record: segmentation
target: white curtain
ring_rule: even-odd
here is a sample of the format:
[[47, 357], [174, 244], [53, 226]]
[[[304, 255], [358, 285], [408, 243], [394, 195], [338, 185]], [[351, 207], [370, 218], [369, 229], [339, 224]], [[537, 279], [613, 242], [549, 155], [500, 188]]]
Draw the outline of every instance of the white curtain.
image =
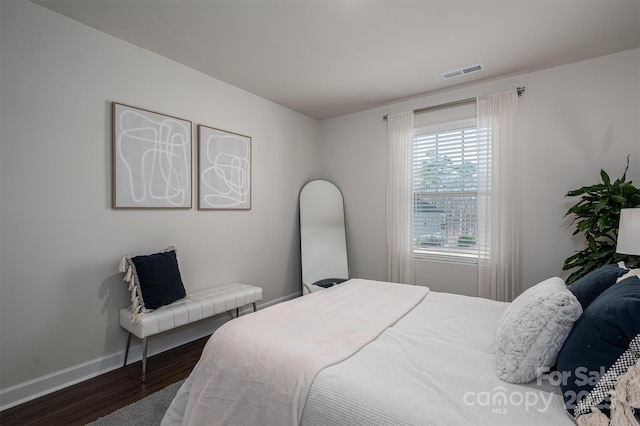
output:
[[477, 98], [477, 124], [480, 137], [480, 148], [478, 172], [478, 244], [480, 252], [479, 267], [479, 296], [501, 301], [512, 301], [517, 295], [520, 274], [519, 225], [518, 174], [516, 134], [516, 117], [518, 97], [517, 92], [513, 91]]
[[414, 123], [414, 112], [405, 112], [388, 116], [388, 154], [387, 177], [387, 246], [388, 268], [388, 280], [393, 282], [413, 284], [413, 172], [412, 174]]

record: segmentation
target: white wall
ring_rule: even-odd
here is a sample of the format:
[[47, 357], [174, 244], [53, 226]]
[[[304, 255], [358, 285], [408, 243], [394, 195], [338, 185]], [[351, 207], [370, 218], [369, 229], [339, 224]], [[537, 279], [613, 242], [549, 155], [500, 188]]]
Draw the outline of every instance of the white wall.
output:
[[[297, 205], [298, 192], [305, 182], [318, 176], [319, 122], [90, 28], [28, 1], [1, 1], [1, 140], [0, 289], [1, 385], [3, 389], [98, 360], [124, 351], [125, 335], [117, 323], [117, 309], [128, 306], [128, 294], [117, 266], [123, 254], [149, 253], [175, 243], [187, 291], [221, 283], [242, 282], [263, 286], [265, 302], [285, 297], [300, 291], [299, 248]], [[111, 209], [110, 106], [112, 100], [191, 120], [194, 126], [203, 124], [251, 136], [253, 141], [252, 210], [244, 211], [115, 210]]]
[[[601, 166], [617, 177], [622, 171], [627, 153], [633, 156], [629, 177], [640, 183], [640, 49], [583, 62], [397, 103], [380, 108], [318, 122], [154, 54], [111, 37], [24, 0], [0, 1], [0, 387], [17, 395], [78, 378], [79, 372], [97, 372], [111, 367], [122, 353], [125, 337], [117, 322], [117, 309], [128, 305], [128, 295], [117, 269], [120, 256], [160, 249], [171, 243], [177, 245], [185, 284], [190, 291], [212, 284], [238, 281], [262, 285], [266, 302], [286, 297], [299, 291], [299, 249], [297, 225], [297, 195], [303, 182], [322, 176], [337, 182], [344, 194], [352, 276], [386, 280], [385, 214], [386, 126], [382, 115], [525, 85], [528, 89], [520, 104], [520, 138], [523, 154], [523, 288], [561, 272], [562, 261], [582, 243], [572, 237], [564, 213], [572, 201], [563, 198], [567, 190], [597, 181]], [[111, 209], [110, 101], [126, 103], [253, 137], [253, 208], [249, 211], [129, 211]], [[416, 262], [417, 281], [437, 290], [476, 294], [475, 270], [445, 263]], [[169, 347], [185, 337], [178, 333], [167, 336]]]
[[[521, 149], [522, 243], [522, 272], [521, 291], [550, 276], [568, 276], [562, 270], [563, 260], [584, 247], [581, 238], [571, 237], [570, 218], [564, 218], [565, 211], [578, 200], [564, 197], [568, 190], [597, 183], [601, 167], [613, 177], [621, 176], [626, 163], [626, 156], [631, 153], [631, 162], [628, 178], [640, 186], [640, 50], [636, 49], [586, 61], [450, 91], [431, 96], [425, 96], [362, 112], [321, 121], [321, 171], [325, 177], [335, 182], [343, 191], [348, 225], [347, 237], [352, 276], [382, 280], [387, 279], [386, 242], [386, 122], [381, 119], [383, 115], [525, 86], [526, 92], [519, 102], [519, 141]], [[416, 282], [436, 290], [478, 295], [476, 267], [448, 263], [421, 261], [415, 263]]]

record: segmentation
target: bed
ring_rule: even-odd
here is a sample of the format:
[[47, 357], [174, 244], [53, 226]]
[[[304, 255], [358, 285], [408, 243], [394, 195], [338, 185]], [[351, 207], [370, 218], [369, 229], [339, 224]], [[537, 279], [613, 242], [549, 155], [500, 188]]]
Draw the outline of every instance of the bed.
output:
[[325, 425], [347, 424], [352, 425], [573, 425], [574, 421], [566, 409], [560, 385], [546, 373], [525, 384], [507, 383], [496, 374], [496, 334], [506, 310], [512, 304], [465, 296], [431, 291], [425, 287], [352, 279], [340, 285], [277, 305], [231, 321], [216, 331], [207, 344], [200, 360], [177, 394], [163, 419], [162, 425], [196, 424]]

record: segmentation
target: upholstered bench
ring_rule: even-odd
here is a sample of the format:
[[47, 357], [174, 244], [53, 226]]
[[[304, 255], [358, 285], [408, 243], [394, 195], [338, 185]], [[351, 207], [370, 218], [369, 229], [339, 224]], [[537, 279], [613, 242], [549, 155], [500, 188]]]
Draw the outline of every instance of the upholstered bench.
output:
[[256, 302], [262, 301], [262, 288], [245, 284], [228, 284], [213, 287], [188, 294], [184, 298], [151, 311], [145, 312], [136, 322], [132, 321], [133, 317], [131, 308], [124, 308], [120, 310], [120, 325], [128, 331], [124, 365], [126, 365], [132, 334], [143, 340], [142, 373], [142, 381], [144, 382], [146, 373], [147, 341], [148, 337], [214, 316], [214, 315], [234, 310], [239, 317], [239, 308], [251, 304], [256, 312]]

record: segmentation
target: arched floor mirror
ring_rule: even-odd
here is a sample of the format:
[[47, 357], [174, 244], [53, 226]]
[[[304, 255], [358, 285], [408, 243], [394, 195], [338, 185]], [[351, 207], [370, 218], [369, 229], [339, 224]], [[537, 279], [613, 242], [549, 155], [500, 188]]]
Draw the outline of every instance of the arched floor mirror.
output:
[[335, 285], [349, 279], [349, 271], [347, 255], [343, 197], [341, 192], [336, 185], [326, 180], [313, 180], [304, 185], [299, 196], [301, 252], [302, 282], [302, 291], [303, 295]]

